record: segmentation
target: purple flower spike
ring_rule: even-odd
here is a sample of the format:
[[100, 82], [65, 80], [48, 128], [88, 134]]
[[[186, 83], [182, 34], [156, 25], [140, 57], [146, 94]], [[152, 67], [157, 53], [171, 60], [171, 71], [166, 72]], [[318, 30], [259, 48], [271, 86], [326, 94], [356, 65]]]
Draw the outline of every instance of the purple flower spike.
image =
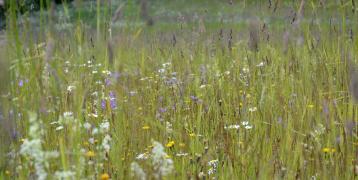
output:
[[106, 86], [110, 86], [111, 84], [111, 80], [108, 78], [105, 79], [105, 84]]
[[104, 111], [106, 108], [106, 102], [107, 101], [103, 100], [101, 102], [101, 107]]
[[111, 109], [116, 109], [117, 107], [116, 99], [115, 94], [112, 90], [111, 92], [110, 90], [109, 95]]
[[113, 110], [117, 108], [117, 106], [116, 99], [111, 99], [110, 102], [111, 109], [113, 109]]

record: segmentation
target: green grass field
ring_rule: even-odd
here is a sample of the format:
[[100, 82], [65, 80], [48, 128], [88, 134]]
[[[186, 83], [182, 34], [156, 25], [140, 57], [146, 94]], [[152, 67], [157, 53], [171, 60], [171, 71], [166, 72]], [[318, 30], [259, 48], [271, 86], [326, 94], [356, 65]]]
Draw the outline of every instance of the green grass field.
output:
[[220, 179], [357, 179], [358, 173], [358, 67], [357, 9], [353, 1], [342, 2], [320, 1], [266, 1], [262, 2], [242, 1], [184, 1], [148, 1], [148, 16], [152, 17], [154, 24], [149, 27], [142, 15], [143, 9], [136, 1], [116, 1], [111, 4], [97, 0], [63, 5], [17, 16], [14, 2], [8, 12], [7, 28], [0, 36], [0, 179]]

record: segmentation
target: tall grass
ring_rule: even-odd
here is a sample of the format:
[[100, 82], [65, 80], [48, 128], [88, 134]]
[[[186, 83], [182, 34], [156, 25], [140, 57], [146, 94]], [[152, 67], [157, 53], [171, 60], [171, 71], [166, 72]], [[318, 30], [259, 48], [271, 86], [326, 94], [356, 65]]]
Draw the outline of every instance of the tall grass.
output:
[[[59, 31], [55, 29], [56, 17], [52, 28], [47, 26], [48, 10], [43, 9], [36, 18], [42, 19], [40, 29], [30, 24], [25, 27], [16, 12], [16, 3], [12, 4], [9, 13], [7, 34], [8, 44], [0, 50], [5, 63], [11, 63], [10, 68], [2, 69], [10, 74], [2, 95], [3, 118], [13, 123], [16, 136], [2, 137], [7, 146], [1, 148], [0, 171], [0, 178], [7, 179], [52, 178], [87, 179], [202, 179], [206, 178], [235, 179], [357, 179], [357, 128], [358, 110], [353, 98], [351, 84], [355, 79], [350, 70], [356, 62], [358, 46], [356, 36], [349, 36], [349, 30], [357, 31], [354, 19], [358, 16], [351, 12], [352, 4], [343, 5], [310, 3], [282, 4], [274, 11], [271, 6], [256, 6], [247, 1], [230, 3], [216, 3], [227, 9], [229, 16], [232, 9], [245, 6], [245, 12], [256, 8], [263, 15], [245, 23], [211, 21], [217, 11], [206, 13], [205, 8], [215, 10], [208, 2], [197, 2], [204, 11], [199, 10], [191, 13], [200, 13], [197, 17], [185, 13], [181, 22], [160, 20], [162, 13], [154, 10], [159, 7], [168, 7], [164, 14], [170, 19], [170, 13], [183, 5], [181, 1], [165, 2], [154, 1], [148, 8], [157, 20], [154, 26], [148, 27], [140, 17], [140, 5], [131, 0], [124, 5], [123, 14], [116, 24], [110, 18], [113, 7], [96, 0], [94, 24], [85, 20], [86, 2], [80, 2], [84, 7], [72, 8], [66, 5], [63, 11], [81, 11], [71, 29]], [[330, 17], [325, 15], [326, 11], [339, 14], [330, 24]], [[293, 24], [296, 15], [301, 13], [303, 7], [301, 23]], [[270, 22], [264, 18], [287, 17]], [[37, 38], [27, 38], [32, 31]]]

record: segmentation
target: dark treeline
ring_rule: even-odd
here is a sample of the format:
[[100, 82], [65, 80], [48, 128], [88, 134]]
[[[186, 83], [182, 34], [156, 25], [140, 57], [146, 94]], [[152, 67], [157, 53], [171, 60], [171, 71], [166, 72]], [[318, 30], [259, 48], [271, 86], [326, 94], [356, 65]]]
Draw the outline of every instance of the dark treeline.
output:
[[74, 0], [0, 0], [0, 29], [4, 28], [6, 24], [6, 13], [9, 8], [14, 5], [16, 6], [16, 11], [21, 14], [27, 12], [31, 12], [38, 11], [41, 7], [41, 6], [45, 9], [46, 9], [51, 6], [52, 3], [59, 4], [63, 3], [64, 2], [71, 2]]

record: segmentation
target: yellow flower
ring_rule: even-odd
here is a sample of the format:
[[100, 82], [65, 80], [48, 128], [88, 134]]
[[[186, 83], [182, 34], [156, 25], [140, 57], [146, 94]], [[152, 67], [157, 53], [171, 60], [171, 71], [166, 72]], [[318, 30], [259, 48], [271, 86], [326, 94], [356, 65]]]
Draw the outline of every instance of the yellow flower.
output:
[[10, 175], [10, 171], [8, 169], [7, 171], [6, 169], [5, 174], [9, 176]]
[[323, 148], [322, 151], [325, 153], [333, 153], [337, 151], [333, 148], [331, 148], [325, 147], [327, 148]]
[[321, 150], [325, 153], [326, 153], [330, 152], [330, 148], [324, 148]]
[[195, 133], [190, 133], [189, 136], [191, 137], [195, 137], [196, 136]]
[[88, 142], [84, 142], [84, 146], [89, 146], [89, 143]]
[[307, 105], [308, 108], [314, 108], [314, 105], [312, 104]]
[[170, 148], [174, 146], [175, 142], [173, 141], [169, 141], [166, 145], [166, 147]]
[[90, 151], [86, 152], [85, 156], [89, 158], [91, 158], [95, 156], [95, 153], [93, 151]]
[[110, 177], [107, 173], [103, 173], [100, 177], [101, 180], [109, 180], [110, 178]]
[[149, 130], [150, 128], [150, 126], [146, 125], [141, 128], [144, 130]]

